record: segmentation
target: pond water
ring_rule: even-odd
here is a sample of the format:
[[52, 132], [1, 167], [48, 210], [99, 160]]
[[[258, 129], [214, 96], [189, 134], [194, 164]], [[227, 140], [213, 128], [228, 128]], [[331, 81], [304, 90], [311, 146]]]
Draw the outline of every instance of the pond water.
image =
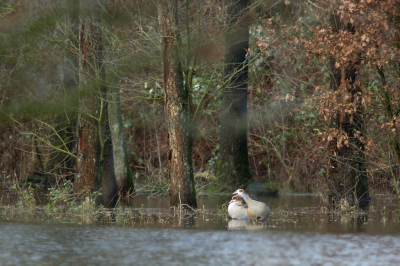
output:
[[322, 200], [319, 196], [301, 195], [286, 195], [275, 198], [259, 198], [259, 200], [267, 202], [272, 211], [268, 224], [239, 223], [228, 219], [221, 207], [230, 196], [220, 196], [197, 199], [201, 211], [196, 214], [171, 212], [167, 199], [139, 196], [126, 203], [128, 208], [122, 208], [108, 223], [98, 219], [87, 220], [77, 214], [71, 218], [66, 215], [49, 215], [39, 209], [32, 211], [0, 213], [0, 265], [400, 265], [400, 221], [397, 210], [399, 205], [396, 199], [373, 197], [369, 211], [343, 214], [331, 214], [322, 208]]

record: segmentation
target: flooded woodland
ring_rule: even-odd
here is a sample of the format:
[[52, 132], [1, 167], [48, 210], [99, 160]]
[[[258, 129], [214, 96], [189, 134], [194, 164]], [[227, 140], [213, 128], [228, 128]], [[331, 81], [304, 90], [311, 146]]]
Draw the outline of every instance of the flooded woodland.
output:
[[[379, 195], [374, 195], [368, 210], [345, 213], [326, 211], [321, 196], [311, 195], [281, 195], [277, 197], [259, 197], [258, 200], [266, 202], [270, 207], [272, 212], [268, 221], [264, 223], [230, 219], [223, 207], [230, 195], [217, 195], [198, 198], [199, 209], [194, 211], [177, 210], [171, 209], [167, 199], [159, 197], [153, 199], [147, 195], [139, 195], [113, 209], [95, 209], [83, 212], [65, 208], [50, 212], [41, 204], [28, 209], [15, 207], [2, 207], [0, 219], [0, 261], [2, 265], [111, 265], [295, 265], [396, 265], [400, 263], [400, 226], [399, 203], [396, 197], [389, 198]], [[46, 196], [40, 201], [45, 204]]]
[[362, 265], [400, 265], [400, 12], [400, 0], [152, 0], [0, 0], [0, 265]]

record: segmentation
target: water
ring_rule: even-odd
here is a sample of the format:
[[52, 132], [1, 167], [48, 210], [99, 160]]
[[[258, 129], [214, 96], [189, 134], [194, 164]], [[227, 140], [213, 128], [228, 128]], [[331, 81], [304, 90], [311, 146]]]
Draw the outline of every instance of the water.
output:
[[217, 208], [227, 201], [225, 197], [212, 197], [199, 199], [199, 207], [205, 209], [199, 215], [171, 213], [167, 200], [160, 198], [151, 199], [142, 196], [128, 203], [133, 209], [120, 210], [111, 224], [94, 219], [85, 220], [78, 215], [73, 219], [43, 215], [37, 210], [31, 212], [17, 213], [0, 217], [0, 265], [400, 265], [400, 220], [396, 211], [399, 205], [396, 200], [374, 198], [368, 212], [350, 213], [345, 215], [329, 214], [322, 208], [321, 198], [314, 196], [283, 196], [276, 198], [260, 198], [268, 203], [273, 211], [268, 225], [255, 225], [251, 223], [234, 223], [223, 215], [218, 214]]

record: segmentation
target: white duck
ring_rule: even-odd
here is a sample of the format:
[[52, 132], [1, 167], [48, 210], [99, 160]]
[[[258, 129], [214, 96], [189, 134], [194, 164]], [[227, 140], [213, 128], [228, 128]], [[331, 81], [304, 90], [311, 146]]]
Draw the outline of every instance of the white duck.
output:
[[247, 219], [251, 220], [255, 220], [264, 221], [268, 219], [270, 214], [270, 210], [268, 206], [265, 203], [257, 201], [251, 199], [247, 193], [242, 189], [238, 189], [232, 194], [242, 197], [247, 205], [246, 214]]
[[238, 196], [233, 196], [231, 201], [229, 202], [228, 211], [229, 214], [232, 219], [234, 219], [243, 220], [241, 219], [247, 220], [246, 215], [247, 204], [244, 201], [242, 197]]

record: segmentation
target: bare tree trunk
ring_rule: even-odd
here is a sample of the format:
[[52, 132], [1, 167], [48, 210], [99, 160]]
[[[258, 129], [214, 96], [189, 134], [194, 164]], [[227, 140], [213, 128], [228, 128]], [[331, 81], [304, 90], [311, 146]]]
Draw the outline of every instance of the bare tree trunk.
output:
[[[357, 86], [355, 82], [358, 74], [357, 63], [351, 63], [347, 66], [336, 68], [332, 59], [331, 64], [331, 70], [333, 74], [331, 80], [331, 89], [337, 91], [342, 89], [342, 94], [348, 93], [351, 96], [349, 100], [351, 103], [355, 103], [356, 111], [350, 114], [344, 111], [338, 112], [333, 122], [340, 133], [343, 132], [348, 136], [348, 143], [339, 144], [337, 138], [334, 138], [329, 145], [331, 158], [328, 165], [329, 185], [329, 198], [333, 207], [339, 207], [347, 204], [352, 205], [357, 204], [362, 208], [367, 206], [370, 200], [368, 188], [368, 179], [366, 173], [366, 164], [364, 143], [360, 140], [363, 135], [364, 129], [364, 121], [362, 113], [362, 92], [361, 88]], [[336, 16], [332, 16], [332, 27], [334, 31], [345, 30], [352, 32], [356, 29], [350, 24], [344, 25]]]
[[92, 71], [89, 66], [89, 57], [93, 57], [89, 48], [93, 47], [91, 35], [91, 24], [87, 21], [81, 24], [80, 41], [79, 70], [80, 72], [79, 77], [80, 97], [79, 110], [80, 110], [78, 126], [77, 166], [74, 186], [78, 197], [84, 197], [100, 188], [100, 159], [101, 147], [99, 139], [99, 123], [98, 118], [100, 111], [100, 99], [101, 95], [89, 78]]
[[248, 70], [246, 62], [246, 55], [249, 44], [249, 19], [246, 14], [249, 0], [230, 0], [228, 8], [228, 20], [226, 38], [226, 48], [224, 72], [225, 79], [229, 82], [223, 92], [222, 114], [220, 118], [220, 132], [219, 149], [220, 159], [217, 169], [217, 175], [221, 177], [221, 183], [229, 187], [243, 187], [247, 185], [252, 178], [249, 162], [247, 142], [247, 88]]
[[[116, 182], [118, 192], [122, 195], [126, 193], [134, 193], [134, 188], [133, 175], [130, 166], [129, 161], [122, 123], [121, 102], [119, 90], [117, 86], [117, 80], [115, 72], [116, 71], [115, 66], [114, 51], [113, 42], [109, 40], [107, 44], [109, 53], [107, 62], [110, 62], [106, 65], [107, 83], [107, 99], [108, 107], [109, 127], [112, 140], [114, 167]], [[108, 3], [107, 10], [107, 14], [109, 17], [105, 20], [110, 21], [114, 21], [114, 11], [115, 11], [110, 3]], [[110, 32], [112, 28], [110, 22], [109, 22], [107, 26], [108, 31]], [[112, 38], [110, 33], [109, 38]]]
[[102, 150], [101, 156], [102, 174], [101, 178], [102, 180], [103, 198], [105, 207], [114, 207], [118, 201], [118, 190], [116, 176], [114, 169], [115, 162], [114, 160], [113, 145], [110, 127], [108, 116], [109, 112], [109, 105], [107, 99], [107, 95], [106, 88], [103, 88], [102, 99], [103, 104], [102, 115], [102, 136], [104, 143]]
[[107, 92], [108, 110], [110, 129], [111, 136], [113, 145], [114, 165], [115, 174], [116, 178], [117, 186], [119, 193], [130, 193], [134, 192], [134, 188], [133, 175], [130, 167], [126, 144], [124, 137], [124, 133], [123, 129], [122, 120], [121, 105], [120, 94], [118, 88], [114, 85], [116, 81], [115, 76], [114, 69], [110, 64], [107, 69], [109, 73], [106, 75], [109, 79]]
[[191, 139], [189, 112], [189, 92], [184, 89], [182, 68], [179, 53], [180, 38], [179, 33], [178, 4], [177, 0], [168, 1], [164, 0], [159, 0], [159, 17], [161, 30], [162, 56], [164, 71], [163, 82], [165, 93], [165, 113], [167, 122], [168, 136], [168, 173], [170, 185], [169, 190], [170, 203], [174, 206], [178, 204], [186, 204], [192, 207], [197, 207], [192, 162], [192, 155], [193, 143]]
[[[118, 193], [115, 176], [114, 167], [113, 150], [108, 115], [107, 90], [105, 83], [104, 57], [105, 55], [102, 35], [102, 31], [98, 22], [100, 20], [95, 18], [90, 21], [88, 18], [82, 25], [82, 30], [80, 36], [80, 42], [81, 56], [79, 61], [81, 69], [80, 76], [80, 107], [79, 128], [78, 143], [77, 176], [75, 186], [76, 192], [86, 196], [88, 192], [92, 192], [99, 189], [102, 183], [104, 205], [108, 207], [114, 207], [118, 199]], [[102, 9], [106, 3], [99, 4], [95, 1], [91, 2], [89, 1], [86, 7], [92, 15], [92, 9]]]

